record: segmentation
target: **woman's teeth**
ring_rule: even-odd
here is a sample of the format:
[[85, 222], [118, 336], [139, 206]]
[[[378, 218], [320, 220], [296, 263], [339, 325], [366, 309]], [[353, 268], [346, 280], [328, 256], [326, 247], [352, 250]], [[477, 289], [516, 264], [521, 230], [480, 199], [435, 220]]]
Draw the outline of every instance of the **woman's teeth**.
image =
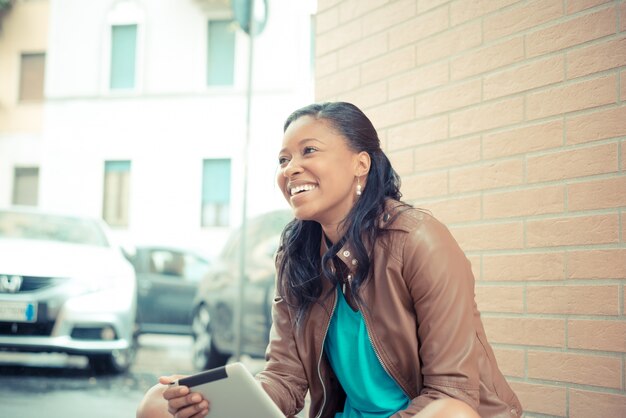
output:
[[305, 185], [297, 186], [290, 189], [290, 192], [291, 196], [295, 196], [294, 195], [304, 191], [309, 191], [315, 189], [317, 186], [311, 184], [307, 184]]

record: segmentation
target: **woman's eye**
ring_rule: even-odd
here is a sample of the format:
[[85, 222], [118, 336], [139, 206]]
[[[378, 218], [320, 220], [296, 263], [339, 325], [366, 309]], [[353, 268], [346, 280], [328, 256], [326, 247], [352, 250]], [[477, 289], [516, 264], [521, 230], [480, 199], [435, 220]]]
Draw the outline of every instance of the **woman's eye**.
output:
[[285, 157], [279, 157], [278, 160], [280, 166], [282, 166], [288, 163], [289, 160]]
[[313, 147], [309, 146], [308, 146], [304, 148], [303, 153], [304, 155], [309, 154], [315, 152], [317, 149]]

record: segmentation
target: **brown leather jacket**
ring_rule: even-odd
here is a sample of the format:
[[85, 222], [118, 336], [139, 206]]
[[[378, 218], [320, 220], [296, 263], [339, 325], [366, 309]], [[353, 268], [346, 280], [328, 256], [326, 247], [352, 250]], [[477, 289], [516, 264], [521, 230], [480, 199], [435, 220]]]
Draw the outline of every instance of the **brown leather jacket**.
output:
[[[487, 340], [474, 299], [474, 281], [469, 262], [445, 226], [426, 213], [413, 209], [401, 211], [399, 202], [389, 200], [380, 225], [389, 232], [378, 238], [373, 253], [374, 274], [361, 289], [361, 295], [366, 307], [360, 306], [374, 349], [385, 369], [412, 401], [407, 409], [394, 414], [394, 418], [411, 417], [433, 400], [444, 397], [460, 399], [473, 407], [483, 417], [520, 417], [522, 412], [521, 405], [499, 370], [492, 350]], [[267, 367], [257, 376], [266, 391], [287, 416], [292, 416], [302, 409], [306, 392], [310, 390], [310, 417], [334, 417], [335, 412], [342, 410], [345, 396], [323, 352], [324, 341], [335, 304], [336, 292], [331, 292], [331, 296], [311, 308], [304, 325], [296, 331], [293, 320], [295, 313], [282, 298], [276, 296], [273, 308], [273, 324], [267, 354]], [[338, 254], [350, 270], [354, 271], [350, 246], [346, 245]], [[324, 293], [331, 288], [330, 281], [324, 280]]]

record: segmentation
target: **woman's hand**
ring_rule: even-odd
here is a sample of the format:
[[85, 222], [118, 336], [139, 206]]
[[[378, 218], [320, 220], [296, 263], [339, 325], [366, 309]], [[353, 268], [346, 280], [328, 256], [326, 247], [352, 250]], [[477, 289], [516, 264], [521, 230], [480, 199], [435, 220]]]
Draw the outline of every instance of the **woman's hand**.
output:
[[[198, 418], [208, 415], [210, 404], [200, 393], [195, 392], [191, 392], [189, 388], [185, 386], [170, 386], [163, 393], [163, 397], [167, 402], [168, 408], [168, 412], [176, 418]], [[176, 375], [159, 378], [159, 382], [166, 386], [184, 376]]]

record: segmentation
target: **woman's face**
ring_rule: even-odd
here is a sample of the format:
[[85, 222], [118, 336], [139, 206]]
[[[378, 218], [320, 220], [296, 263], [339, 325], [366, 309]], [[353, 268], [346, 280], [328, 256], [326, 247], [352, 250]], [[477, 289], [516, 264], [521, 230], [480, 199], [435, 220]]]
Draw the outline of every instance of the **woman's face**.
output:
[[356, 199], [357, 176], [366, 173], [362, 160], [366, 159], [369, 164], [369, 158], [365, 152], [359, 153], [352, 151], [348, 146], [345, 138], [329, 126], [328, 122], [304, 115], [291, 123], [285, 132], [281, 151], [278, 156], [280, 167], [277, 177], [278, 186], [293, 209], [295, 218], [302, 220], [313, 220], [319, 222], [328, 234], [328, 228], [336, 227], [347, 215], [354, 204]]

